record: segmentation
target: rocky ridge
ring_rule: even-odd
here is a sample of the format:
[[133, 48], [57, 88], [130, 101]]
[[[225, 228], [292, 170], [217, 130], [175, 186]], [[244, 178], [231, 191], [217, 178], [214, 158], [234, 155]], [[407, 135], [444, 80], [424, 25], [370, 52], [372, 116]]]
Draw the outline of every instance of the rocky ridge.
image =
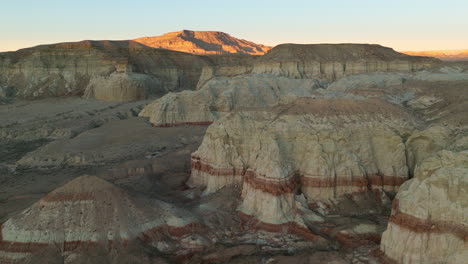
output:
[[400, 52], [402, 53], [413, 56], [421, 56], [434, 57], [442, 60], [451, 61], [464, 61], [468, 60], [468, 50], [435, 50], [431, 51], [404, 51]]
[[[437, 62], [431, 58], [413, 57], [398, 53], [391, 49], [376, 45], [345, 44], [327, 45], [323, 44], [315, 45], [298, 45], [289, 44], [276, 46], [267, 54], [253, 61], [252, 65], [248, 65], [243, 68], [236, 68], [231, 71], [224, 67], [223, 70], [215, 72], [208, 65], [204, 68], [196, 91], [188, 91], [164, 96], [146, 107], [139, 116], [149, 117], [152, 124], [156, 126], [168, 126], [186, 124], [208, 124], [221, 117], [227, 112], [248, 107], [260, 107], [273, 106], [290, 101], [296, 97], [314, 97], [318, 88], [325, 88], [330, 84], [330, 90], [345, 90], [341, 86], [351, 89], [350, 81], [354, 81], [356, 86], [361, 86], [367, 77], [367, 86], [385, 86], [402, 84], [408, 80], [417, 79], [417, 80], [434, 78], [430, 80], [444, 79], [449, 73], [434, 74], [423, 70], [434, 66]], [[458, 78], [464, 80], [468, 78], [468, 73], [454, 71], [450, 76], [451, 80]]]
[[262, 55], [272, 48], [271, 47], [236, 38], [223, 32], [211, 31], [196, 31], [185, 30], [177, 32], [172, 32], [159, 36], [138, 38], [133, 40], [150, 47], [157, 48], [167, 49], [202, 55], [217, 54], [215, 55], [226, 54], [237, 54]]
[[9, 87], [14, 90], [17, 97], [26, 98], [35, 98], [71, 95], [84, 95], [84, 97], [115, 101], [141, 100], [153, 95], [186, 89], [194, 89], [201, 73], [201, 68], [205, 63], [203, 59], [197, 56], [174, 51], [153, 49], [133, 41], [84, 41], [80, 42], [44, 45], [12, 52], [0, 53], [0, 86]]

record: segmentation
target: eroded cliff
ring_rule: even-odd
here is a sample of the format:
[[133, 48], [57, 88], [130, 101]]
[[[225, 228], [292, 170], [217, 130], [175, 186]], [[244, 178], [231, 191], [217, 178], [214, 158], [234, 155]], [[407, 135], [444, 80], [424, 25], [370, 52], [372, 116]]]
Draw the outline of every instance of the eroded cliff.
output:
[[[331, 83], [331, 90], [341, 90], [350, 89], [353, 77], [357, 75], [354, 85], [361, 86], [367, 73], [367, 85], [377, 85], [381, 87], [401, 84], [408, 80], [415, 79], [442, 78], [449, 73], [441, 73], [437, 76], [433, 73], [427, 73], [422, 70], [434, 67], [437, 63], [436, 59], [421, 57], [414, 57], [398, 53], [389, 48], [376, 45], [352, 44], [330, 44], [304, 45], [287, 44], [277, 46], [263, 56], [244, 62], [243, 66], [232, 65], [224, 66], [217, 63], [218, 66], [205, 66], [202, 71], [197, 91], [166, 95], [145, 108], [141, 116], [150, 117], [151, 122], [157, 126], [167, 126], [191, 123], [196, 124], [207, 124], [223, 116], [222, 112], [231, 111], [245, 107], [258, 107], [273, 106], [292, 97], [311, 97], [314, 89], [325, 88]], [[467, 78], [468, 74], [459, 73], [460, 76], [452, 74], [450, 78]], [[309, 87], [304, 90], [305, 85]]]
[[83, 41], [79, 42], [44, 45], [12, 52], [0, 54], [0, 86], [11, 87], [16, 96], [24, 98], [34, 98], [71, 95], [85, 95], [85, 97], [116, 101], [123, 101], [144, 99], [151, 95], [161, 94], [171, 91], [177, 91], [195, 88], [201, 73], [202, 66], [206, 64], [204, 58], [174, 51], [154, 49], [132, 41]]
[[342, 200], [353, 199], [357, 202], [370, 191], [380, 203], [389, 202], [384, 192], [396, 192], [400, 184], [409, 179], [405, 153], [404, 135], [410, 133], [416, 121], [401, 108], [378, 99], [366, 100], [332, 99], [300, 99], [292, 103], [268, 110], [244, 111], [228, 115], [210, 126], [200, 147], [192, 156], [192, 170], [189, 185], [204, 188], [206, 194], [214, 192], [228, 185], [242, 185], [242, 202], [238, 209], [242, 213], [266, 223], [278, 225], [289, 223], [304, 225], [297, 208], [295, 200], [297, 194], [303, 194], [309, 207], [325, 213], [330, 209], [339, 211], [339, 204]]
[[468, 256], [468, 245], [467, 241], [468, 231], [468, 206], [466, 198], [468, 194], [468, 151], [459, 152], [441, 151], [419, 163], [415, 171], [415, 177], [402, 185], [393, 203], [392, 210], [387, 230], [383, 234], [381, 248], [385, 255], [384, 259], [388, 262], [405, 264], [414, 263], [428, 264], [435, 263], [445, 263], [458, 264], [465, 263]]

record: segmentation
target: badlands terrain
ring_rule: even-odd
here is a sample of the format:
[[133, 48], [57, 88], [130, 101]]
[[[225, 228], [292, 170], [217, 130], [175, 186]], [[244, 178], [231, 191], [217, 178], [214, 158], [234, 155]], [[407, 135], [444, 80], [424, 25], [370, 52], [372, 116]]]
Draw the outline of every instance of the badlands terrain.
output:
[[87, 41], [44, 45], [0, 54], [0, 263], [117, 263], [310, 263], [465, 264], [468, 256], [468, 62], [407, 55], [377, 44], [285, 44], [269, 47], [233, 37], [223, 32], [183, 31], [125, 41]]

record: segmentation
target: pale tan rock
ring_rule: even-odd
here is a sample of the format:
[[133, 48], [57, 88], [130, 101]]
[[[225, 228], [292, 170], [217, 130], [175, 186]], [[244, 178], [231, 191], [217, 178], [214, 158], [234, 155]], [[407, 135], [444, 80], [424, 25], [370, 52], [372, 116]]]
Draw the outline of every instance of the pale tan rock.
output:
[[468, 244], [466, 238], [468, 234], [468, 203], [466, 199], [468, 195], [468, 151], [459, 152], [441, 151], [435, 155], [424, 160], [416, 168], [414, 178], [402, 185], [395, 199], [392, 212], [388, 226], [382, 237], [381, 249], [386, 257], [398, 263], [422, 263], [426, 264], [437, 263], [443, 263], [458, 264], [465, 263], [468, 256]]
[[266, 73], [286, 76], [294, 78], [312, 78], [333, 81], [347, 75], [374, 72], [411, 72], [425, 69], [430, 67], [437, 63], [437, 59], [422, 57], [414, 57], [399, 53], [389, 48], [378, 45], [360, 44], [282, 44], [277, 46], [256, 61], [252, 73]]
[[158, 126], [168, 126], [182, 124], [207, 124], [222, 117], [223, 113], [246, 107], [270, 107], [276, 105], [281, 97], [285, 98], [285, 103], [289, 102], [286, 97], [311, 96], [312, 90], [304, 91], [304, 85], [294, 79], [301, 79], [306, 83], [314, 82], [313, 88], [326, 87], [326, 82], [330, 82], [349, 75], [360, 74], [359, 76], [349, 76], [330, 85], [330, 91], [344, 91], [356, 88], [373, 87], [383, 88], [387, 86], [402, 84], [406, 79], [415, 78], [411, 73], [433, 66], [438, 62], [434, 59], [419, 57], [413, 57], [395, 52], [391, 49], [376, 45], [352, 44], [328, 44], [304, 45], [284, 44], [273, 48], [268, 54], [251, 61], [245, 60], [244, 65], [238, 65], [239, 61], [223, 66], [204, 66], [196, 92], [185, 92], [178, 94], [172, 94], [159, 99], [142, 111], [141, 116], [150, 117], [151, 123]]
[[143, 109], [139, 115], [143, 117], [149, 117], [152, 124], [156, 126], [172, 126], [182, 124], [207, 124], [220, 118], [229, 112], [244, 108], [272, 107], [281, 103], [286, 103], [300, 97], [310, 97], [315, 89], [320, 86], [320, 82], [310, 79], [292, 79], [280, 76], [262, 75], [243, 75], [241, 76], [228, 78], [224, 77], [218, 77], [210, 80], [203, 87], [196, 91], [186, 91], [178, 93], [170, 93], [155, 101]]
[[161, 90], [158, 91], [157, 87], [161, 87], [161, 83], [156, 77], [144, 74], [130, 73], [113, 73], [106, 77], [96, 77], [91, 79], [85, 90], [84, 95], [85, 98], [94, 98], [107, 101], [118, 101], [141, 100], [146, 99], [150, 94], [164, 93], [167, 91]]
[[302, 225], [300, 217], [296, 214], [295, 193], [299, 190], [305, 195], [308, 204], [323, 202], [327, 203], [348, 194], [363, 193], [374, 190], [383, 191], [396, 191], [398, 187], [408, 176], [404, 141], [400, 134], [408, 133], [412, 126], [408, 121], [412, 119], [401, 108], [379, 100], [320, 99], [301, 99], [289, 105], [270, 110], [233, 113], [217, 121], [209, 127], [201, 146], [192, 156], [192, 171], [189, 185], [206, 188], [204, 193], [211, 193], [229, 184], [243, 184], [242, 202], [238, 210], [263, 222], [277, 224], [292, 222]]
[[83, 41], [79, 42], [44, 45], [12, 52], [0, 54], [0, 86], [11, 86], [16, 90], [16, 96], [24, 98], [37, 98], [70, 95], [82, 95], [88, 86], [87, 97], [94, 95], [98, 98], [116, 101], [124, 101], [141, 99], [148, 96], [169, 91], [178, 91], [186, 89], [195, 89], [203, 66], [209, 64], [207, 59], [189, 54], [166, 50], [157, 50], [133, 41]]
[[453, 134], [453, 131], [449, 127], [436, 125], [421, 131], [416, 131], [410, 136], [406, 142], [407, 155], [408, 161], [408, 166], [411, 172], [414, 172], [415, 167], [428, 157], [433, 155], [439, 151], [446, 148], [450, 145]]

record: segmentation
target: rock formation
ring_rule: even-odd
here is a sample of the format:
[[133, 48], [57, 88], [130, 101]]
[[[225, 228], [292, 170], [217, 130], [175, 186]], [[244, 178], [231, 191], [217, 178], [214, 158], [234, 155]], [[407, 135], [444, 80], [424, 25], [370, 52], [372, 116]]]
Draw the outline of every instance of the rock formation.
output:
[[441, 151], [421, 162], [416, 168], [415, 177], [402, 185], [393, 203], [392, 211], [387, 230], [383, 233], [381, 248], [384, 254], [384, 259], [390, 263], [410, 264], [421, 263], [427, 264], [436, 263], [443, 263], [460, 264], [465, 263], [468, 258], [468, 245], [467, 241], [468, 233], [468, 206], [466, 198], [468, 194], [468, 151], [459, 152]]
[[435, 50], [431, 51], [404, 51], [400, 52], [402, 53], [413, 56], [419, 56], [434, 57], [442, 60], [449, 61], [467, 61], [468, 59], [468, 50]]
[[143, 99], [151, 95], [187, 89], [194, 89], [200, 76], [202, 66], [206, 64], [204, 59], [193, 55], [168, 50], [154, 49], [132, 41], [83, 41], [79, 42], [46, 45], [0, 54], [0, 86], [9, 86], [16, 90], [16, 96], [26, 98], [36, 98], [52, 96], [77, 95], [85, 94], [85, 97], [116, 101], [123, 101]]
[[392, 49], [378, 45], [359, 44], [282, 44], [277, 46], [256, 61], [254, 66], [253, 73], [270, 73], [268, 74], [287, 76], [293, 78], [309, 78], [333, 81], [347, 75], [362, 73], [377, 72], [412, 72], [421, 70], [432, 66], [437, 63], [437, 59], [422, 57], [416, 57], [410, 56], [396, 52]]
[[[11, 218], [0, 226], [0, 261], [7, 263], [27, 258], [32, 254], [36, 255], [49, 248], [55, 248], [65, 257], [69, 256], [74, 252], [84, 252], [85, 257], [87, 249], [91, 252], [100, 246], [110, 254], [114, 250], [124, 250], [137, 240], [152, 246], [163, 252], [173, 252], [177, 250], [181, 253], [196, 249], [195, 245], [197, 240], [204, 241], [195, 234], [203, 228], [191, 214], [164, 202], [150, 199], [134, 197], [112, 184], [94, 176], [82, 176], [51, 192], [29, 208]], [[183, 241], [191, 240], [192, 245]], [[197, 247], [204, 247], [200, 243]]]
[[290, 224], [303, 226], [303, 222], [299, 214], [295, 200], [298, 193], [303, 193], [310, 208], [317, 208], [325, 213], [330, 205], [337, 206], [342, 199], [349, 198], [359, 200], [360, 194], [374, 193], [376, 198], [384, 203], [388, 201], [384, 192], [395, 192], [400, 184], [407, 180], [408, 176], [403, 135], [411, 130], [415, 121], [401, 108], [378, 99], [364, 100], [334, 99], [301, 99], [289, 104], [270, 109], [232, 113], [213, 123], [208, 129], [202, 144], [198, 150], [192, 154], [192, 170], [188, 185], [204, 188], [206, 194], [214, 192], [225, 186], [235, 184], [242, 185], [242, 202], [239, 208], [240, 213], [269, 225], [278, 226]]
[[404, 73], [414, 72], [430, 68], [435, 65], [440, 64], [438, 60], [434, 58], [409, 56], [395, 51], [389, 48], [378, 45], [360, 44], [282, 44], [275, 47], [263, 56], [256, 58], [250, 63], [244, 62], [242, 67], [218, 67], [214, 68], [209, 66], [203, 69], [198, 88], [212, 78], [219, 76], [230, 76], [242, 74], [259, 73], [285, 76], [292, 78], [304, 78], [319, 79], [330, 82], [337, 80], [344, 76], [359, 74], [378, 72], [378, 73], [387, 72], [393, 73], [397, 72]]
[[[261, 107], [277, 105], [281, 101], [300, 96], [311, 96], [313, 88], [325, 88], [327, 83], [346, 76], [361, 73], [362, 77], [357, 77], [356, 86], [360, 86], [363, 82], [362, 73], [368, 73], [373, 76], [368, 78], [368, 85], [378, 85], [382, 87], [400, 84], [408, 79], [415, 78], [410, 73], [428, 68], [436, 63], [435, 59], [419, 57], [413, 57], [395, 52], [391, 49], [376, 45], [343, 44], [329, 45], [298, 45], [289, 44], [276, 46], [267, 54], [254, 60], [249, 64], [242, 66], [216, 67], [204, 66], [197, 91], [169, 94], [157, 100], [142, 111], [141, 116], [150, 117], [151, 122], [157, 126], [167, 126], [185, 124], [207, 124], [223, 116], [223, 112], [236, 110], [245, 107]], [[350, 76], [340, 84], [340, 79], [332, 90], [349, 89], [353, 76]], [[311, 87], [304, 90], [305, 86]]]
[[222, 32], [212, 31], [196, 31], [184, 30], [179, 32], [172, 32], [159, 36], [138, 38], [133, 40], [147, 46], [155, 48], [160, 48], [173, 50], [202, 55], [213, 54], [237, 54], [262, 55], [272, 48], [270, 47], [245, 40], [235, 38], [228, 34]]
[[238, 109], [247, 108], [272, 107], [282, 103], [286, 103], [300, 97], [310, 97], [313, 91], [321, 86], [319, 81], [311, 79], [292, 79], [280, 76], [275, 76], [259, 74], [226, 78], [228, 77], [217, 77], [207, 82], [203, 87], [196, 91], [186, 91], [178, 93], [170, 93], [155, 101], [143, 109], [139, 115], [143, 117], [149, 117], [151, 123], [155, 126], [174, 126], [186, 124], [198, 124], [200, 125], [209, 124], [230, 112]]
[[[279, 45], [261, 56], [251, 56], [269, 48], [236, 39], [221, 33], [185, 31], [139, 40], [156, 42], [143, 44], [133, 41], [88, 41], [40, 46], [0, 55], [0, 263], [143, 263], [148, 264], [185, 261], [196, 263], [275, 263], [304, 262], [377, 263], [377, 258], [391, 264], [462, 263], [467, 257], [467, 238], [468, 111], [468, 64], [461, 62], [442, 62], [433, 58], [408, 56], [378, 45], [351, 44]], [[200, 55], [168, 50], [179, 49]], [[163, 96], [150, 103], [151, 96]], [[69, 184], [49, 192], [69, 180]]]

